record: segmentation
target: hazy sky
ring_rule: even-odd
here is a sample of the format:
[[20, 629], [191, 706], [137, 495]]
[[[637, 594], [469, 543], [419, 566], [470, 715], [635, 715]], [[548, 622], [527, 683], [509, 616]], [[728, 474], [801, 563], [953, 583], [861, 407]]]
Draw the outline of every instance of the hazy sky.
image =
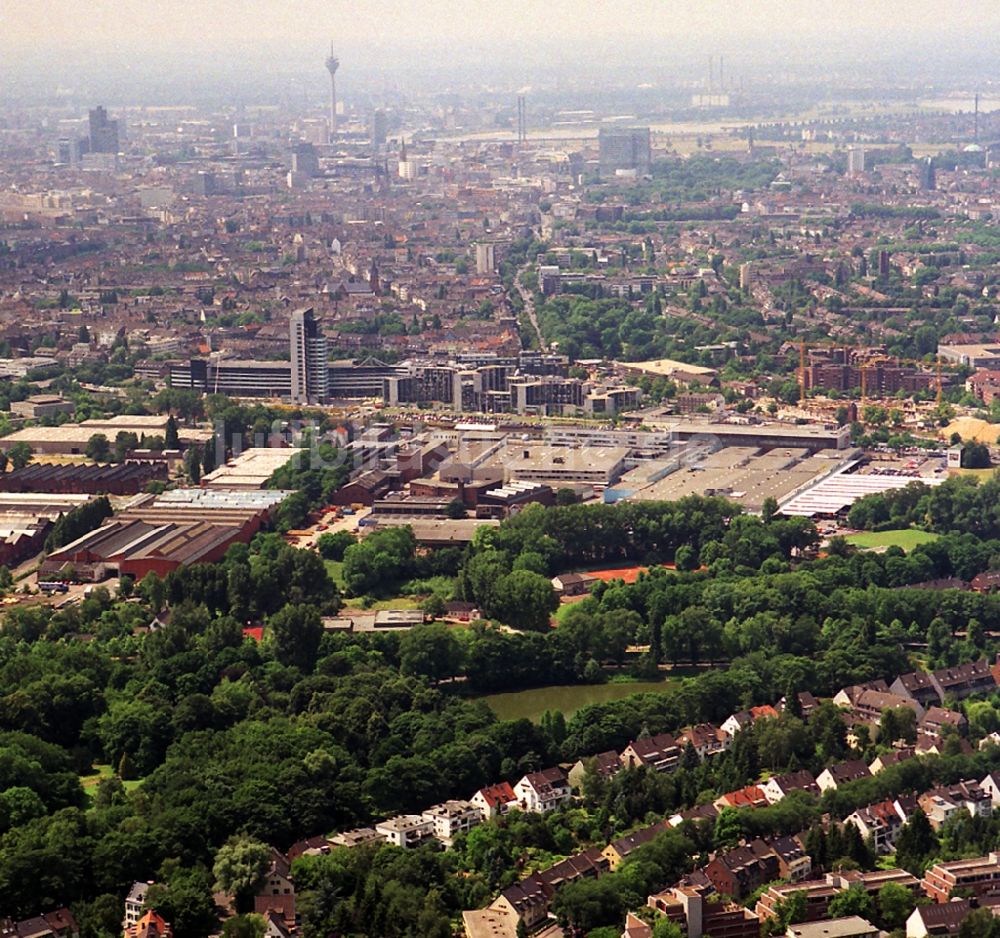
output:
[[[137, 78], [167, 68], [192, 76], [216, 70], [234, 74], [322, 71], [322, 58], [334, 38], [345, 82], [371, 72], [399, 75], [473, 63], [485, 76], [489, 68], [540, 67], [556, 62], [585, 72], [606, 65], [625, 69], [639, 62], [661, 65], [706, 60], [708, 52], [723, 53], [734, 70], [752, 58], [769, 68], [828, 60], [856, 61], [866, 56], [899, 58], [923, 48], [960, 63], [972, 55], [985, 61], [1000, 55], [1000, 2], [996, 0], [600, 0], [235, 0], [0, 0], [0, 73], [12, 81], [50, 77], [64, 82], [67, 71], [79, 82], [100, 74], [129, 72]], [[917, 77], [927, 58], [913, 53], [912, 68]]]
[[596, 32], [606, 36], [663, 37], [704, 33], [752, 36], [795, 35], [811, 38], [824, 35], [917, 36], [937, 31], [988, 37], [1000, 22], [1000, 5], [994, 0], [609, 0], [503, 0], [499, 3], [463, 0], [152, 0], [1, 0], [0, 5], [0, 45], [13, 47], [30, 43], [48, 47], [119, 43], [145, 48], [181, 42], [199, 46], [218, 39], [293, 46], [330, 33], [344, 42], [375, 40], [389, 43], [489, 39], [532, 41], [535, 37], [556, 34], [566, 39], [593, 38]]

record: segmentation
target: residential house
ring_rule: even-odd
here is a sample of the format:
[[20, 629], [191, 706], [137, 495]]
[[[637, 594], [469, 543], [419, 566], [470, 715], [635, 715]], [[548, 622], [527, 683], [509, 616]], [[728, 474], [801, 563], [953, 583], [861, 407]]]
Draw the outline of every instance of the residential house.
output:
[[[807, 719], [814, 710], [819, 706], [819, 702], [815, 696], [808, 691], [797, 692], [798, 707], [802, 717]], [[783, 696], [779, 701], [776, 709], [783, 714], [788, 709], [787, 702], [787, 698]]]
[[301, 856], [315, 856], [328, 854], [334, 844], [330, 839], [323, 835], [304, 839], [293, 844], [287, 851], [287, 856], [290, 863]]
[[944, 753], [951, 744], [957, 743], [958, 753], [969, 755], [973, 752], [971, 745], [967, 739], [960, 737], [942, 738], [925, 734], [918, 732], [915, 744], [915, 751], [917, 755], [939, 755]]
[[479, 809], [484, 819], [490, 819], [506, 814], [510, 809], [518, 807], [518, 798], [512, 786], [507, 782], [501, 782], [478, 790], [470, 799], [471, 803]]
[[968, 728], [968, 722], [965, 716], [960, 712], [936, 706], [932, 706], [928, 709], [923, 718], [919, 721], [918, 730], [921, 734], [935, 738], [939, 740], [949, 731], [964, 735]]
[[552, 578], [551, 582], [556, 592], [561, 596], [571, 596], [582, 595], [589, 592], [596, 578], [589, 575], [578, 573], [564, 573]]
[[677, 827], [685, 821], [698, 822], [704, 822], [713, 826], [719, 814], [719, 810], [714, 804], [710, 804], [698, 805], [684, 811], [676, 813], [669, 818], [670, 827]]
[[990, 817], [993, 812], [991, 792], [981, 787], [976, 780], [962, 780], [951, 785], [941, 786], [919, 795], [918, 802], [934, 828], [939, 828], [946, 820], [955, 814], [965, 810], [971, 817]]
[[984, 790], [989, 793], [995, 811], [1000, 805], [1000, 773], [989, 773], [980, 781], [980, 787]]
[[292, 938], [296, 930], [293, 924], [291, 926], [280, 913], [271, 910], [262, 914], [264, 921], [265, 929], [263, 938]]
[[269, 912], [276, 912], [290, 925], [294, 925], [296, 918], [296, 900], [294, 884], [287, 857], [278, 850], [272, 847], [268, 867], [254, 900], [254, 912], [265, 915]]
[[[124, 933], [124, 938], [172, 938], [173, 933], [171, 925], [161, 916], [153, 910], [149, 910], [134, 924], [128, 927]], [[19, 931], [19, 938], [39, 938], [37, 933], [21, 936]]]
[[723, 794], [712, 803], [720, 811], [726, 807], [739, 808], [753, 808], [766, 807], [769, 803], [763, 789], [756, 785], [751, 785], [744, 788]]
[[753, 720], [749, 710], [735, 712], [731, 715], [722, 723], [721, 728], [728, 736], [733, 737], [738, 734], [741, 730], [751, 725]]
[[994, 852], [982, 857], [940, 862], [928, 869], [921, 883], [924, 894], [937, 903], [948, 903], [954, 890], [970, 890], [976, 897], [1000, 893], [1000, 854]]
[[845, 818], [845, 823], [851, 823], [858, 829], [865, 840], [870, 838], [877, 854], [891, 853], [894, 848], [895, 839], [906, 818], [894, 802], [888, 800], [861, 807]]
[[421, 815], [400, 815], [377, 823], [375, 827], [376, 832], [389, 844], [404, 848], [412, 848], [418, 846], [425, 840], [433, 835], [434, 829], [434, 822]]
[[805, 851], [799, 840], [792, 836], [772, 838], [766, 842], [777, 858], [780, 878], [787, 881], [796, 882], [804, 880], [812, 873], [812, 859]]
[[760, 922], [775, 917], [782, 903], [786, 902], [790, 893], [801, 892], [805, 894], [806, 908], [805, 921], [825, 921], [827, 917], [827, 908], [832, 898], [856, 884], [863, 888], [874, 898], [882, 887], [888, 883], [895, 883], [916, 892], [920, 884], [916, 878], [903, 870], [895, 869], [869, 872], [851, 871], [829, 873], [822, 879], [772, 885], [762, 894], [755, 907], [756, 914]]
[[897, 765], [902, 762], [914, 757], [915, 753], [914, 747], [910, 746], [895, 749], [877, 756], [869, 766], [870, 771], [874, 775], [891, 766]]
[[786, 938], [876, 938], [881, 934], [879, 929], [867, 920], [859, 916], [848, 916], [819, 922], [795, 924], [789, 925], [785, 933]]
[[615, 750], [610, 750], [591, 757], [578, 760], [569, 771], [568, 778], [573, 788], [579, 791], [582, 787], [588, 767], [593, 769], [600, 777], [606, 780], [614, 776], [622, 767], [618, 754]]
[[710, 723], [704, 723], [686, 728], [677, 738], [677, 742], [682, 750], [690, 743], [702, 760], [725, 751], [729, 748], [732, 738], [728, 733]]
[[53, 911], [18, 921], [0, 917], [0, 938], [79, 938], [79, 927], [73, 915], [68, 908], [62, 907]]
[[863, 778], [870, 777], [871, 773], [867, 765], [862, 760], [850, 760], [824, 769], [816, 779], [817, 784], [821, 791], [838, 788], [842, 785]]
[[337, 846], [352, 847], [357, 847], [383, 838], [374, 828], [365, 827], [338, 833], [331, 837], [331, 843]]
[[957, 899], [949, 902], [917, 906], [907, 919], [905, 931], [907, 938], [936, 938], [940, 936], [958, 935], [961, 924], [973, 909], [973, 905], [971, 899]]
[[123, 931], [136, 924], [142, 916], [148, 891], [153, 882], [145, 882], [135, 881], [125, 899], [125, 910], [123, 922]]
[[551, 811], [571, 801], [571, 787], [566, 773], [560, 768], [551, 768], [541, 771], [527, 774], [515, 784], [514, 789], [520, 806], [523, 810], [544, 813]]
[[765, 884], [779, 878], [778, 857], [763, 841], [756, 840], [752, 844], [735, 848], [718, 854], [707, 864], [701, 870], [721, 896], [727, 896], [737, 901], [741, 900]]
[[916, 671], [899, 676], [891, 685], [890, 690], [897, 695], [914, 701], [924, 708], [941, 702], [941, 694], [930, 674], [920, 671]]
[[987, 658], [934, 671], [932, 675], [933, 680], [939, 691], [942, 702], [946, 697], [956, 700], [960, 700], [977, 693], [993, 693], [998, 687]]
[[489, 907], [493, 911], [507, 914], [515, 923], [522, 922], [529, 931], [533, 929], [548, 917], [549, 896], [542, 882], [536, 876], [531, 876], [505, 889]]
[[872, 690], [884, 693], [889, 693], [889, 686], [884, 680], [880, 679], [860, 684], [847, 686], [841, 689], [833, 698], [833, 702], [839, 706], [853, 708], [856, 700], [865, 690]]
[[908, 707], [914, 710], [919, 720], [924, 712], [923, 707], [911, 698], [884, 691], [866, 688], [858, 692], [848, 704], [840, 704], [848, 707], [853, 721], [874, 726], [879, 724], [884, 710], [900, 707]]
[[1000, 587], [1000, 571], [986, 571], [975, 575], [969, 583], [969, 588], [973, 591], [979, 593], [989, 593], [996, 592]]
[[820, 790], [812, 773], [806, 770], [772, 776], [765, 782], [760, 785], [769, 804], [775, 804], [793, 791], [805, 791], [816, 796], [820, 795]]
[[465, 834], [482, 822], [483, 816], [478, 806], [469, 801], [450, 800], [431, 807], [423, 811], [422, 818], [432, 823], [432, 836], [447, 846], [451, 846], [458, 834]]
[[674, 771], [680, 762], [681, 748], [671, 734], [660, 734], [631, 742], [620, 755], [621, 764], [626, 767], [645, 766], [657, 772]]
[[556, 891], [569, 883], [589, 878], [595, 878], [608, 870], [608, 863], [598, 848], [592, 848], [532, 875], [503, 891], [489, 907], [492, 911], [508, 914], [515, 923], [521, 920], [530, 932], [548, 917], [549, 904]]
[[647, 905], [679, 927], [684, 935], [712, 935], [721, 938], [759, 938], [760, 925], [755, 915], [747, 909], [732, 902], [719, 900], [709, 882], [706, 889], [688, 885], [677, 885], [662, 893], [649, 897]]
[[659, 834], [669, 829], [671, 825], [668, 821], [660, 821], [652, 825], [638, 830], [624, 836], [608, 844], [602, 852], [612, 872], [616, 871], [621, 862], [637, 848], [651, 841]]

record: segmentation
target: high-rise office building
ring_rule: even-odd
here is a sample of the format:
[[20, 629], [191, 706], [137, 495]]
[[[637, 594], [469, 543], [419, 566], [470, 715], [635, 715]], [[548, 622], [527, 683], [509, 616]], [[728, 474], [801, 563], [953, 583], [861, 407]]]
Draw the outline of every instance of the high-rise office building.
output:
[[89, 149], [91, 153], [119, 153], [119, 124], [117, 120], [109, 120], [106, 109], [101, 105], [89, 111]]
[[922, 190], [934, 190], [936, 187], [936, 177], [933, 157], [927, 157], [919, 163], [919, 185]]
[[317, 152], [313, 143], [301, 142], [294, 146], [292, 154], [292, 171], [311, 178], [320, 176], [320, 166]]
[[371, 126], [371, 141], [374, 146], [382, 146], [386, 143], [388, 131], [388, 119], [385, 111], [381, 109], [377, 109], [372, 113]]
[[632, 170], [644, 174], [650, 171], [651, 157], [650, 130], [646, 128], [600, 128], [599, 133], [599, 164], [602, 173], [613, 174], [619, 170]]
[[847, 162], [847, 175], [853, 177], [865, 172], [866, 164], [866, 157], [864, 147], [852, 147], [848, 149]]
[[290, 320], [291, 402], [313, 404], [324, 402], [329, 394], [329, 367], [327, 359], [327, 342], [312, 307], [295, 310], [292, 314]]
[[335, 76], [339, 66], [339, 60], [335, 57], [333, 49], [333, 44], [331, 41], [331, 50], [325, 64], [331, 79], [330, 129], [331, 135], [336, 134], [338, 121], [337, 114], [336, 81]]

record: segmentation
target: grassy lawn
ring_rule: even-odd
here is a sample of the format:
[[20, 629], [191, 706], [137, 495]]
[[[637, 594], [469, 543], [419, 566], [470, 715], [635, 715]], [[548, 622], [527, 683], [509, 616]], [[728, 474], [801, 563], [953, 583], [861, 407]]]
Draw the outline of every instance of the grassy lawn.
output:
[[323, 560], [328, 574], [340, 590], [344, 590], [345, 586], [343, 580], [343, 562], [328, 560]]
[[907, 552], [920, 545], [937, 539], [939, 535], [916, 529], [901, 529], [879, 532], [864, 532], [847, 536], [846, 540], [851, 544], [860, 548], [868, 549], [898, 546]]
[[676, 687], [678, 679], [669, 679], [660, 681], [636, 681], [625, 683], [609, 683], [593, 685], [561, 685], [488, 695], [482, 698], [501, 720], [527, 719], [538, 721], [546, 710], [560, 710], [567, 719], [582, 707], [592, 703], [604, 703], [640, 693], [663, 693]]
[[[94, 765], [95, 773], [80, 776], [80, 781], [89, 802], [91, 804], [96, 796], [98, 785], [102, 779], [111, 778], [114, 774], [110, 765]], [[131, 791], [142, 784], [142, 780], [127, 780], [122, 783], [126, 791]]]

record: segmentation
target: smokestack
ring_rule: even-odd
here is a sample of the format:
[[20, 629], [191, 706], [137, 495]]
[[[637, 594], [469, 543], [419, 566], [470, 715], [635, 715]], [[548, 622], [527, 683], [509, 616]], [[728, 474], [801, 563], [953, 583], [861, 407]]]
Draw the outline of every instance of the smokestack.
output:
[[709, 94], [712, 93], [714, 85], [714, 57], [709, 54], [709, 67], [708, 90]]
[[720, 55], [719, 69], [719, 73], [720, 91], [724, 93], [725, 92], [724, 69], [724, 56]]

